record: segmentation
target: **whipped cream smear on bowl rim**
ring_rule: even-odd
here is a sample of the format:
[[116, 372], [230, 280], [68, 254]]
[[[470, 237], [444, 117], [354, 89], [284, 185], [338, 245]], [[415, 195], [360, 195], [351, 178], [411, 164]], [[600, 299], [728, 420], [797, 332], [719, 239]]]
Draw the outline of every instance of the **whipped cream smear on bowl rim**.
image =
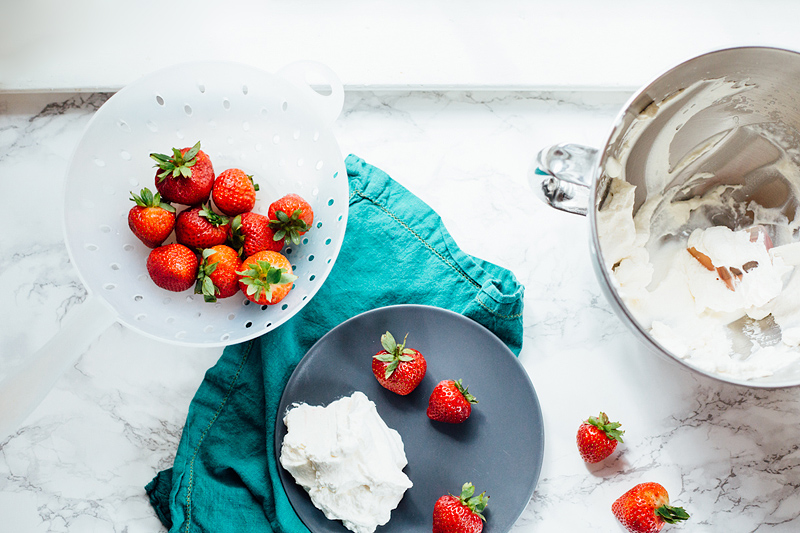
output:
[[[722, 80], [705, 80], [643, 111], [625, 132], [615, 158], [608, 156], [603, 170], [609, 183], [596, 217], [601, 254], [616, 290], [640, 326], [665, 348], [698, 369], [743, 380], [770, 376], [800, 362], [800, 261], [800, 212], [787, 215], [785, 206], [766, 208], [753, 201], [737, 201], [737, 191], [745, 185], [715, 184], [715, 175], [706, 172], [693, 175], [682, 183], [672, 184], [676, 176], [699, 158], [709, 154], [735, 132], [739, 126], [704, 141], [681, 161], [669, 166], [669, 147], [676, 132], [696, 114], [720, 99], [748, 90], [746, 85]], [[656, 116], [673, 105], [684, 105], [683, 113], [674, 113], [658, 130], [644, 169], [646, 200], [636, 207], [636, 186], [627, 182], [625, 171], [631, 146]], [[771, 165], [788, 181], [795, 197], [799, 197], [800, 171], [793, 161], [798, 147], [792, 147], [774, 131], [760, 124], [746, 124], [778, 148], [782, 156]], [[729, 227], [716, 223], [721, 213], [726, 221], [748, 220], [748, 227]], [[680, 100], [689, 93], [695, 100], [690, 106]]]
[[356, 391], [349, 396], [338, 399], [325, 406], [312, 406], [304, 403], [294, 404], [283, 416], [287, 431], [281, 446], [280, 463], [308, 493], [313, 503], [329, 520], [340, 520], [347, 529], [356, 533], [373, 533], [378, 526], [386, 524], [412, 482], [403, 471], [407, 461], [401, 436], [396, 430], [388, 427], [378, 413], [375, 404], [362, 392]]

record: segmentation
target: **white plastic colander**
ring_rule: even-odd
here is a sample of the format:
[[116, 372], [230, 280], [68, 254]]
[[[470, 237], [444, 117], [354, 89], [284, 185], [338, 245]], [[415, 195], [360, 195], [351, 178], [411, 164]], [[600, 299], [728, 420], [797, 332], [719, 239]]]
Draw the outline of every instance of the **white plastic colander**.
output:
[[[115, 320], [146, 335], [176, 344], [209, 347], [238, 343], [266, 333], [284, 323], [310, 301], [330, 273], [343, 241], [348, 211], [348, 185], [343, 156], [330, 127], [341, 112], [344, 96], [340, 81], [326, 66], [313, 62], [296, 62], [273, 74], [249, 66], [225, 62], [199, 62], [177, 65], [142, 78], [114, 94], [94, 115], [73, 154], [66, 178], [65, 203], [65, 238], [69, 254], [90, 295], [54, 340], [28, 359], [0, 385], [0, 441], [17, 427], [82, 350]], [[266, 215], [269, 203], [291, 192], [306, 198], [314, 210], [314, 224], [301, 243], [283, 248], [298, 277], [290, 294], [276, 306], [250, 304], [242, 294], [208, 304], [191, 289], [177, 294], [157, 287], [147, 275], [146, 260], [150, 251], [129, 230], [126, 217], [133, 204], [129, 194], [148, 186], [155, 193], [153, 152], [171, 154], [171, 149], [191, 146], [199, 141], [212, 162], [216, 173], [235, 166], [252, 175], [260, 187], [254, 210]]]

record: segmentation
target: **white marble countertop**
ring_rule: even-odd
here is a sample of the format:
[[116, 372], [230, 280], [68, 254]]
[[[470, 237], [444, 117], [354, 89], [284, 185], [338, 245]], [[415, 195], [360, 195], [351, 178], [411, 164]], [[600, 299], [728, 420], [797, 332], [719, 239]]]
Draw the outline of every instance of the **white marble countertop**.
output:
[[[351, 91], [346, 94], [344, 111], [333, 127], [344, 154], [354, 153], [383, 169], [439, 212], [456, 241], [467, 252], [511, 269], [525, 286], [524, 346], [520, 359], [532, 379], [544, 412], [546, 443], [543, 468], [535, 494], [515, 526], [513, 532], [621, 531], [610, 511], [611, 502], [637, 482], [659, 481], [692, 516], [689, 522], [665, 530], [702, 532], [787, 532], [800, 530], [799, 390], [759, 391], [725, 385], [690, 373], [649, 353], [615, 316], [602, 295], [590, 263], [587, 219], [551, 210], [536, 200], [525, 178], [538, 149], [555, 142], [569, 141], [597, 146], [602, 143], [628, 92], [395, 92]], [[188, 406], [206, 370], [214, 364], [222, 348], [180, 348], [147, 338], [116, 324], [97, 339], [13, 436], [0, 443], [0, 530], [12, 532], [153, 532], [161, 529], [142, 488], [156, 472], [171, 465]], [[5, 221], [0, 248], [0, 375], [43, 345], [84, 300], [86, 292], [68, 258], [62, 234], [62, 185], [68, 159], [90, 117], [106, 98], [99, 94], [8, 94], [0, 96], [0, 195], [4, 200]], [[614, 457], [597, 466], [585, 465], [573, 444], [579, 422], [602, 409], [623, 423], [627, 438]]]

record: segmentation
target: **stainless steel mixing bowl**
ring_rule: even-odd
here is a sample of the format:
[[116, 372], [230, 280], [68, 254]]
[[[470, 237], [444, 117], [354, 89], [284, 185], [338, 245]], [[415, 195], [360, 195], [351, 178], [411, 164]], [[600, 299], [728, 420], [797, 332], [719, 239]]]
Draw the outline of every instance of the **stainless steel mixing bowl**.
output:
[[[544, 149], [538, 154], [536, 170], [531, 175], [531, 185], [542, 200], [557, 209], [588, 216], [591, 227], [590, 240], [594, 268], [604, 292], [615, 311], [637, 336], [658, 354], [707, 376], [730, 383], [759, 388], [776, 388], [800, 385], [800, 364], [768, 377], [745, 380], [709, 372], [692, 366], [657, 342], [637, 321], [622, 299], [605, 264], [598, 234], [597, 213], [605, 197], [615, 161], [623, 161], [627, 181], [636, 186], [634, 213], [650, 195], [660, 193], [675, 185], [681, 186], [683, 199], [703, 193], [720, 183], [736, 185], [740, 202], [753, 200], [765, 207], [780, 207], [791, 221], [798, 208], [797, 183], [788, 176], [800, 166], [800, 54], [787, 50], [763, 47], [742, 47], [715, 51], [689, 60], [669, 70], [638, 91], [619, 113], [610, 131], [606, 145], [600, 149], [572, 144], [555, 145]], [[667, 159], [670, 171], [667, 181], [645, 183], [645, 171], [658, 157]], [[708, 100], [708, 84], [721, 82], [729, 89], [717, 99]], [[747, 221], [736, 220], [721, 212], [717, 225], [745, 226]], [[777, 165], [782, 153], [789, 166]], [[708, 172], [710, 178], [697, 180], [696, 175]], [[633, 128], [640, 128], [634, 137], [631, 133]], [[642, 122], [642, 115], [652, 119]], [[768, 332], [779, 336], [779, 331]]]

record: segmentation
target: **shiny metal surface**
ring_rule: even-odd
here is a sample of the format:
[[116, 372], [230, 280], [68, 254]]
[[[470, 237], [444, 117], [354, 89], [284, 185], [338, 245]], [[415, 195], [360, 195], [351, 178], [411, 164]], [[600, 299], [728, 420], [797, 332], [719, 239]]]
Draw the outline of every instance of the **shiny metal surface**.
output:
[[[604, 267], [595, 213], [602, 205], [610, 177], [606, 170], [612, 158], [624, 162], [625, 179], [636, 187], [634, 214], [650, 194], [658, 194], [676, 185], [682, 189], [673, 202], [700, 195], [719, 184], [739, 185], [736, 200], [743, 204], [754, 201], [765, 207], [780, 207], [791, 221], [798, 210], [800, 163], [800, 55], [792, 51], [762, 47], [746, 47], [715, 51], [685, 62], [664, 73], [633, 96], [619, 114], [610, 132], [607, 143], [601, 150], [573, 145], [559, 145], [542, 149], [537, 160], [543, 176], [540, 181], [554, 191], [570, 190], [569, 208], [556, 196], [547, 202], [554, 207], [588, 216], [591, 227], [591, 247], [594, 266], [603, 290], [617, 313], [636, 335], [658, 354], [669, 358], [690, 369], [718, 380], [758, 388], [800, 386], [800, 367], [764, 378], [742, 380], [710, 373], [696, 368], [670, 353], [639, 326], [614, 287], [613, 274]], [[739, 212], [715, 214], [714, 224], [740, 229], [754, 223], [746, 208]], [[666, 183], [646, 183], [647, 168], [665, 156], [668, 162], [670, 180]], [[704, 105], [702, 96], [708, 82], [720, 81], [732, 89], [729, 93]], [[577, 188], [586, 188], [588, 205], [579, 206]], [[786, 235], [770, 231], [777, 245], [785, 243]], [[663, 153], [665, 135], [669, 136], [668, 153]]]

